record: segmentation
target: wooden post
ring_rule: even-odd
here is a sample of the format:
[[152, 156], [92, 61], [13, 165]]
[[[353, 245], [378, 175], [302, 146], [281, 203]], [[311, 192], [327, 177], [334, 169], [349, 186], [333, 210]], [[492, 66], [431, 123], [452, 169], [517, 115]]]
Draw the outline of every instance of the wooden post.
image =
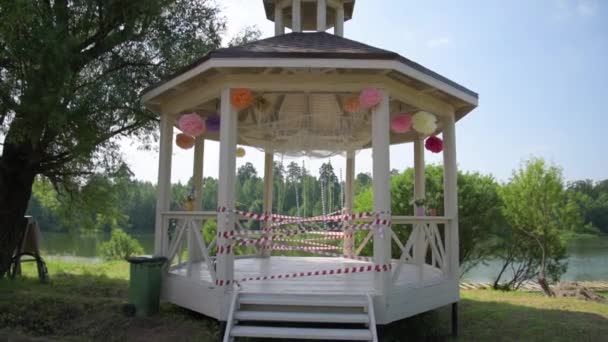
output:
[[[202, 211], [202, 197], [203, 177], [204, 155], [204, 147], [205, 141], [203, 137], [198, 137], [195, 141], [194, 151], [193, 174], [194, 201], [193, 210], [198, 211]], [[198, 247], [196, 243], [188, 245], [190, 261], [194, 262], [203, 260], [203, 253]], [[198, 221], [193, 223], [189, 239], [196, 242], [196, 236], [193, 229], [197, 229], [202, 230], [202, 221]]]
[[450, 223], [446, 227], [446, 249], [448, 268], [448, 276], [452, 279], [457, 281], [459, 277], [459, 243], [458, 210], [457, 177], [456, 141], [455, 132], [455, 122], [454, 113], [451, 116], [443, 117], [443, 131], [444, 149], [443, 154], [444, 176], [444, 204], [445, 216], [450, 217]]
[[197, 137], [196, 140], [194, 150], [193, 178], [194, 194], [194, 211], [202, 211], [202, 199], [203, 177], [204, 155], [204, 149], [205, 141], [203, 137]]
[[338, 36], [343, 37], [344, 35], [344, 31], [345, 13], [344, 8], [342, 3], [336, 10], [336, 15], [335, 19], [336, 19], [334, 31], [335, 35]]
[[[219, 170], [218, 193], [218, 206], [227, 208], [227, 212], [219, 212], [217, 220], [218, 232], [230, 232], [234, 230], [235, 222], [235, 216], [233, 212], [235, 200], [234, 194], [235, 190], [236, 154], [237, 122], [237, 113], [233, 108], [230, 101], [230, 95], [231, 89], [227, 88], [222, 90], [221, 96], [220, 125], [220, 151]], [[221, 282], [232, 282], [234, 275], [234, 254], [231, 247], [228, 253], [222, 253], [217, 256], [217, 269], [216, 267], [217, 279]], [[218, 246], [228, 246], [232, 240], [224, 238], [218, 238]], [[225, 286], [225, 290], [230, 290], [233, 286]]]
[[[352, 151], [348, 151], [346, 158], [346, 173], [344, 191], [345, 200], [344, 201], [345, 205], [344, 209], [345, 213], [352, 213], [353, 207], [354, 192], [355, 160], [355, 153]], [[354, 232], [350, 231], [351, 232], [345, 232], [343, 246], [343, 253], [346, 255], [353, 255], [354, 251]]]
[[[264, 177], [263, 200], [263, 211], [266, 213], [272, 213], [273, 195], [273, 176], [274, 168], [273, 157], [274, 157], [272, 152], [265, 152]], [[270, 257], [272, 250], [264, 248], [265, 246], [261, 246], [260, 255], [264, 257]], [[271, 221], [264, 223], [264, 229], [269, 229], [272, 223]]]
[[[414, 199], [425, 198], [425, 169], [424, 146], [424, 137], [418, 137], [414, 142], [414, 173], [415, 177], [414, 188]], [[414, 225], [413, 234], [416, 234], [416, 238], [414, 246], [414, 262], [418, 268], [418, 273], [419, 281], [422, 282], [424, 275], [424, 268], [426, 253], [426, 244], [423, 230], [418, 223], [418, 226]], [[414, 205], [415, 216], [418, 216], [418, 207]], [[421, 207], [425, 210], [424, 206]]]
[[295, 32], [302, 32], [301, 11], [301, 0], [292, 0], [292, 31]]
[[327, 1], [325, 0], [318, 0], [317, 3], [317, 31], [319, 32], [323, 32], [326, 30], [327, 26], [326, 21], [327, 5]]
[[282, 3], [279, 2], [275, 3], [275, 12], [274, 16], [275, 28], [275, 36], [283, 35], [285, 33], [285, 29], [283, 17], [283, 8]]
[[[387, 211], [391, 211], [390, 176], [390, 144], [389, 140], [390, 132], [389, 95], [385, 92], [381, 102], [373, 109], [372, 118], [372, 143], [373, 165], [373, 208], [375, 212]], [[382, 230], [380, 227], [374, 230], [373, 241], [374, 260], [377, 265], [387, 264], [391, 262], [391, 238], [390, 227], [384, 227]], [[376, 272], [376, 289], [380, 295], [385, 296], [389, 294], [391, 282], [390, 272]], [[390, 219], [390, 215], [382, 214], [379, 219]]]
[[160, 118], [160, 136], [159, 159], [159, 165], [157, 191], [157, 199], [155, 225], [155, 235], [154, 254], [157, 256], [162, 256], [164, 252], [164, 245], [167, 241], [164, 235], [164, 225], [162, 213], [170, 209], [171, 183], [171, 167], [172, 155], [173, 133], [173, 120], [171, 116], [167, 114], [162, 114]]

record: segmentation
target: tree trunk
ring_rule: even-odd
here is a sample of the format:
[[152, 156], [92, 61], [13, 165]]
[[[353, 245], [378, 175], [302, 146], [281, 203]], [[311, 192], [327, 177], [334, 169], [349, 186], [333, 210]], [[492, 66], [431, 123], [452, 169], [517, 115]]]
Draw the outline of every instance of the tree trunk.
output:
[[27, 209], [32, 190], [32, 186], [37, 172], [37, 166], [32, 163], [31, 145], [29, 143], [17, 144], [10, 143], [8, 137], [6, 138], [2, 156], [0, 158], [0, 279], [4, 276], [9, 269], [12, 256], [22, 235], [23, 230], [25, 227], [23, 218]]

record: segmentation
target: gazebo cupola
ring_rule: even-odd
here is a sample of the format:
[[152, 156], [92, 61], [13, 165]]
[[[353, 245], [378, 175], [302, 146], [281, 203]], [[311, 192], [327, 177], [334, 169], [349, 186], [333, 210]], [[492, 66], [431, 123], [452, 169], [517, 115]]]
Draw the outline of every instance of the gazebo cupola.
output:
[[344, 22], [352, 18], [355, 0], [344, 1], [334, 0], [264, 0], [264, 4], [266, 12], [267, 18], [275, 23], [275, 36], [285, 34], [285, 27], [290, 28], [293, 32], [314, 31], [323, 32], [333, 27], [335, 35], [344, 36]]

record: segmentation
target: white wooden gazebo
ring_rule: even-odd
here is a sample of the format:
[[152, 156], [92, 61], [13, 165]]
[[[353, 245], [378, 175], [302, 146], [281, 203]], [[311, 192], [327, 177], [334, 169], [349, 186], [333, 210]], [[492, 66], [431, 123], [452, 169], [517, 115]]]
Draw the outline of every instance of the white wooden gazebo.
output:
[[[215, 50], [143, 94], [142, 102], [160, 117], [160, 154], [154, 254], [168, 257], [171, 261], [163, 285], [163, 299], [226, 322], [226, 340], [239, 337], [376, 340], [375, 324], [382, 325], [459, 301], [457, 173], [455, 123], [477, 106], [477, 94], [397, 54], [343, 38], [344, 22], [353, 16], [355, 0], [263, 0], [267, 15], [276, 25], [275, 37], [236, 47]], [[272, 213], [273, 155], [282, 151], [285, 144], [292, 151], [300, 142], [302, 155], [319, 149], [347, 155], [344, 214], [313, 219], [286, 217]], [[412, 143], [415, 162], [415, 198], [424, 197], [424, 140], [429, 136], [413, 130], [400, 134], [390, 131], [391, 118], [402, 112], [427, 112], [437, 118], [437, 130], [431, 134], [441, 134], [443, 142], [445, 212], [440, 216], [391, 216], [389, 148], [392, 144]], [[218, 132], [209, 131], [196, 139], [194, 150], [194, 211], [170, 211], [171, 156], [177, 118], [186, 113], [196, 113], [203, 119], [219, 114], [220, 127]], [[258, 148], [265, 152], [263, 213], [243, 213], [235, 209], [236, 144]], [[372, 148], [373, 159], [358, 162], [373, 163], [374, 213], [348, 216], [352, 211], [355, 153], [362, 148]], [[201, 211], [204, 139], [220, 141], [220, 159], [216, 161], [219, 169], [218, 212]], [[312, 256], [306, 256], [306, 249], [298, 249], [303, 256], [287, 256], [272, 248], [281, 238], [307, 234], [321, 234], [322, 240], [340, 233], [342, 252], [336, 253], [310, 248]], [[351, 115], [347, 107], [349, 99], [370, 88], [380, 90], [381, 97], [378, 105]], [[235, 89], [247, 89], [262, 105], [237, 109], [230, 100]], [[313, 221], [340, 221], [333, 231], [304, 231], [303, 223]], [[205, 241], [201, 232], [202, 222], [216, 219], [218, 234], [214, 241]], [[243, 221], [261, 220], [261, 231], [246, 230]], [[373, 243], [373, 256], [366, 257], [358, 255], [366, 243]], [[311, 325], [294, 327], [284, 326], [290, 322]], [[354, 234], [367, 237], [355, 244]], [[271, 322], [282, 322], [282, 326], [272, 326]]]

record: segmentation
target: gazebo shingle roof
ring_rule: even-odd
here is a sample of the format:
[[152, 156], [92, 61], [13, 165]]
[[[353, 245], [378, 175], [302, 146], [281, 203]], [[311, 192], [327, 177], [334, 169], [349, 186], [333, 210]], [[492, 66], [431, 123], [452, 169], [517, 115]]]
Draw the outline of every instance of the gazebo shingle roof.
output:
[[217, 58], [291, 58], [314, 59], [349, 59], [372, 60], [392, 60], [401, 62], [412, 68], [462, 91], [476, 98], [478, 94], [461, 85], [442, 76], [429, 69], [394, 52], [374, 47], [352, 40], [324, 32], [294, 32], [256, 41], [240, 46], [216, 49], [182, 69], [164, 81], [151, 87], [144, 92], [148, 91], [185, 72], [192, 69], [210, 59]]

